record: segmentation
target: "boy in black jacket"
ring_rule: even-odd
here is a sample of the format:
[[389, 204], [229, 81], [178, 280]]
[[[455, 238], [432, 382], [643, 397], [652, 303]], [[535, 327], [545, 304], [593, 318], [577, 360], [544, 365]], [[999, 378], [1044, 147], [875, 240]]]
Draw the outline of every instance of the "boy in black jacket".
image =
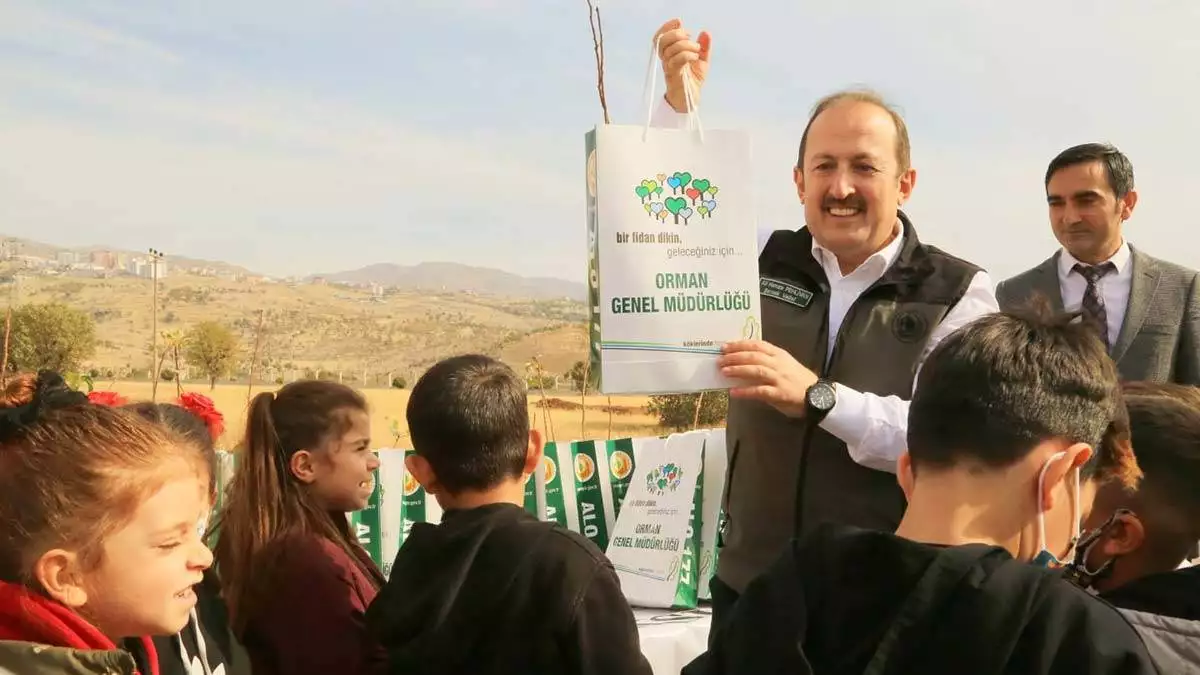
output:
[[1097, 494], [1091, 516], [1085, 524], [1090, 533], [1082, 543], [1071, 578], [1122, 610], [1126, 618], [1138, 629], [1163, 673], [1200, 672], [1200, 568], [1178, 569], [1200, 535], [1200, 405], [1200, 387], [1165, 383], [1127, 382], [1123, 388], [1131, 424], [1133, 448], [1144, 476], [1136, 491], [1123, 490], [1117, 485], [1103, 485]]
[[467, 355], [444, 360], [425, 373], [413, 388], [406, 412], [415, 452], [406, 459], [407, 469], [445, 509], [441, 524], [415, 524], [395, 559], [389, 580], [366, 613], [369, 631], [389, 652], [389, 672], [406, 675], [527, 674], [650, 675], [651, 669], [641, 653], [636, 623], [611, 564], [588, 539], [551, 523], [540, 521], [523, 509], [525, 479], [542, 466], [542, 440], [537, 430], [531, 430], [524, 383], [511, 368], [487, 356]]
[[1098, 482], [1135, 478], [1137, 467], [1128, 446], [1128, 424], [1113, 363], [1088, 325], [1040, 317], [993, 313], [957, 330], [937, 346], [923, 365], [909, 411], [908, 451], [896, 468], [909, 504], [896, 534], [825, 524], [794, 545], [770, 571], [750, 584], [727, 622], [717, 628], [709, 651], [684, 669], [684, 675], [843, 675], [957, 674], [992, 675], [1148, 675], [1157, 672], [1139, 636], [1114, 608], [1063, 580], [1056, 561], [1067, 561]]

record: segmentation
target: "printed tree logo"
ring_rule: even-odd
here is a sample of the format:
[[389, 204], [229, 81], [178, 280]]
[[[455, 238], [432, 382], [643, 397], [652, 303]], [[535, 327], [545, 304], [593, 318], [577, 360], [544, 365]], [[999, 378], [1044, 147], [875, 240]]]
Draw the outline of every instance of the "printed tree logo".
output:
[[675, 463], [668, 463], [653, 469], [647, 473], [646, 482], [646, 487], [651, 494], [661, 496], [667, 492], [673, 492], [677, 490], [680, 484], [683, 472]]
[[[681, 219], [686, 226], [690, 218], [698, 214], [701, 219], [711, 218], [718, 205], [716, 197], [720, 189], [708, 179], [694, 179], [690, 172], [676, 172], [671, 175], [659, 174], [653, 178], [644, 180], [633, 190], [639, 198], [649, 218], [664, 222], [670, 216], [677, 226]], [[663, 198], [665, 186], [670, 189], [670, 196]]]

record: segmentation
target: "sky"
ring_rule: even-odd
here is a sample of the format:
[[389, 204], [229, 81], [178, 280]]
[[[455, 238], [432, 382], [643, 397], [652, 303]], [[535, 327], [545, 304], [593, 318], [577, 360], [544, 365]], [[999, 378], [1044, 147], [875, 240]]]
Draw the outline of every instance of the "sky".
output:
[[[69, 246], [103, 245], [223, 260], [275, 276], [338, 271], [380, 262], [450, 261], [582, 281], [586, 270], [583, 135], [601, 120], [586, 0], [0, 0], [0, 233]], [[751, 134], [759, 226], [794, 229], [804, 223], [790, 177], [796, 146], [811, 106], [822, 95], [847, 86], [870, 85], [902, 109], [910, 129], [919, 182], [907, 210], [923, 239], [1007, 278], [1053, 253], [1042, 182], [1046, 163], [1060, 150], [1080, 142], [1108, 141], [1123, 149], [1134, 164], [1141, 201], [1125, 232], [1130, 241], [1150, 254], [1200, 268], [1199, 214], [1189, 198], [1200, 184], [1200, 65], [1200, 4], [1194, 0], [913, 1], [861, 0], [854, 2], [601, 0], [606, 44], [606, 86], [613, 123], [638, 124], [645, 118], [643, 84], [653, 31], [669, 17], [713, 34], [712, 69], [700, 111], [706, 128], [739, 129]]]

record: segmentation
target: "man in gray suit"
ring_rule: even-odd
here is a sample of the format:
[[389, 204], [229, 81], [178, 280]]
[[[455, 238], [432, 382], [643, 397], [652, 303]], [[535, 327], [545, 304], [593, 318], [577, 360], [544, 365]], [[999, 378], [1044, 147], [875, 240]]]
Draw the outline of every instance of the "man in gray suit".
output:
[[1080, 311], [1085, 320], [1093, 324], [1106, 343], [1123, 379], [1200, 385], [1200, 282], [1196, 271], [1152, 257], [1129, 245], [1122, 236], [1122, 223], [1131, 216], [1137, 201], [1132, 164], [1125, 155], [1111, 145], [1091, 143], [1066, 149], [1050, 162], [1045, 179], [1051, 226], [1062, 248], [1042, 264], [997, 285], [997, 299], [1002, 310], [1011, 310], [1027, 303], [1036, 295], [1043, 295], [1057, 310]]

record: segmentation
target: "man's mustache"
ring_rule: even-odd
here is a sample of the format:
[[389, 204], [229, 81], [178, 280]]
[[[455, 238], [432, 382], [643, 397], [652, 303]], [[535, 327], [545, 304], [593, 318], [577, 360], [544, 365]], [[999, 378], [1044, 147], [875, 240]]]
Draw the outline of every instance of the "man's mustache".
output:
[[862, 210], [866, 210], [867, 205], [862, 197], [858, 196], [852, 196], [841, 200], [829, 199], [822, 200], [822, 208], [826, 210], [837, 208]]

